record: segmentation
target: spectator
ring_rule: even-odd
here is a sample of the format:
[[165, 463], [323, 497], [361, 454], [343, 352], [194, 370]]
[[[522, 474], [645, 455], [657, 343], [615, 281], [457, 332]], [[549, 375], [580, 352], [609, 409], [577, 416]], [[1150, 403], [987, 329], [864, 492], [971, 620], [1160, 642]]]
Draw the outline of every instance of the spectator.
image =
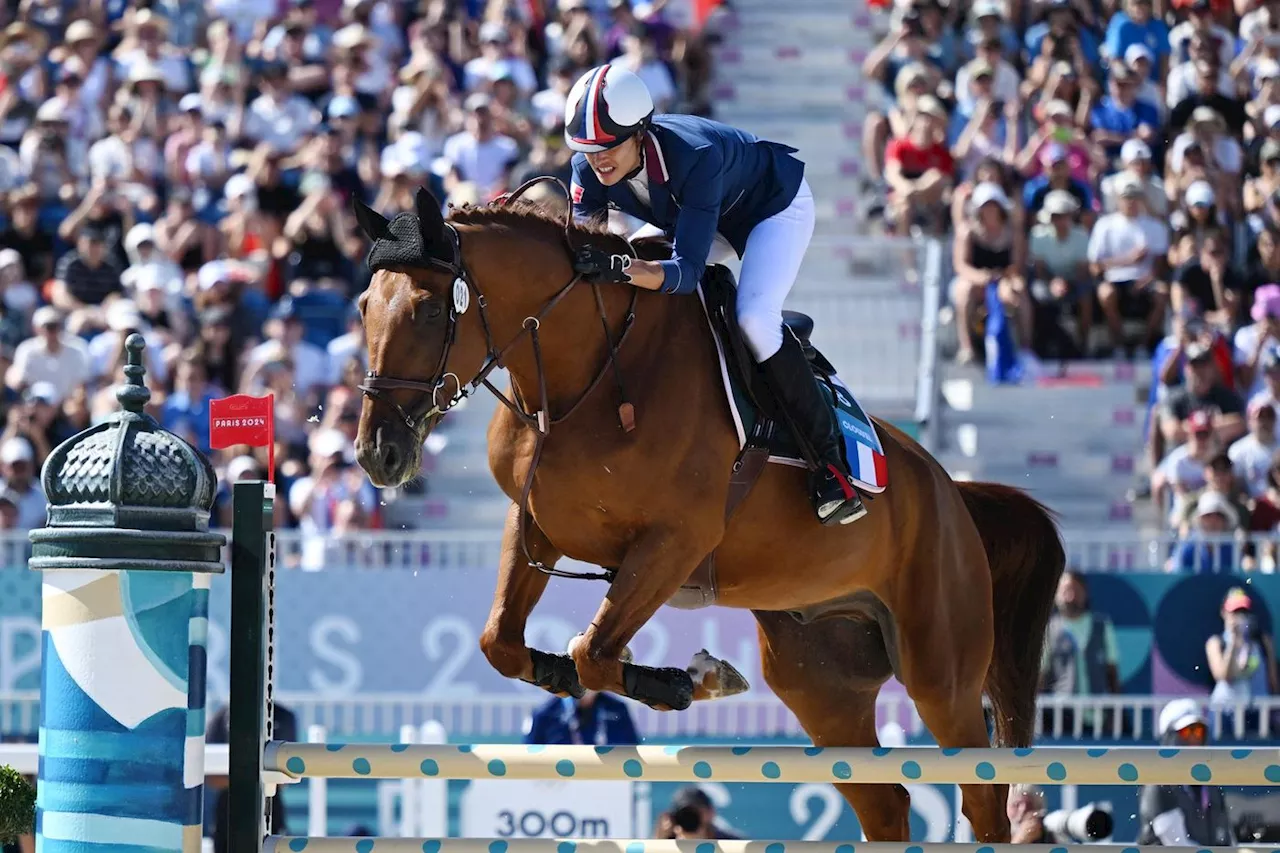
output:
[[1136, 74], [1121, 62], [1112, 64], [1109, 86], [1110, 91], [1092, 111], [1090, 117], [1093, 141], [1102, 148], [1109, 160], [1120, 156], [1123, 144], [1130, 139], [1136, 139], [1149, 145], [1158, 138], [1162, 122], [1157, 106], [1140, 99], [1138, 95], [1139, 80]]
[[[1234, 360], [1240, 386], [1250, 398], [1263, 391], [1266, 366], [1276, 359], [1269, 357], [1280, 345], [1280, 284], [1264, 284], [1254, 291], [1250, 316], [1254, 322], [1237, 330], [1234, 339]], [[1269, 258], [1272, 252], [1276, 252], [1276, 261], [1280, 261], [1280, 253], [1276, 251], [1274, 241], [1264, 253], [1259, 239], [1260, 252]]]
[[1264, 399], [1249, 403], [1248, 410], [1249, 433], [1231, 445], [1228, 452], [1235, 476], [1244, 484], [1250, 497], [1257, 499], [1264, 496], [1269, 486], [1269, 479], [1272, 461], [1280, 447], [1275, 406]]
[[717, 814], [714, 804], [708, 795], [700, 787], [690, 786], [679, 790], [672, 801], [667, 813], [671, 816], [673, 837], [677, 839], [700, 839], [735, 840], [741, 837], [724, 826]]
[[161, 423], [165, 428], [179, 435], [203, 453], [211, 453], [209, 430], [209, 404], [219, 393], [208, 385], [204, 366], [196, 352], [188, 351], [180, 357], [176, 368], [174, 390], [163, 399]]
[[30, 441], [18, 435], [13, 435], [0, 441], [0, 474], [3, 478], [0, 488], [14, 503], [17, 510], [16, 529], [27, 530], [43, 527], [46, 521], [46, 498], [38, 478], [35, 453]]
[[10, 193], [7, 209], [8, 221], [0, 230], [0, 245], [12, 248], [18, 252], [22, 259], [23, 267], [34, 282], [42, 282], [51, 277], [54, 269], [54, 238], [39, 227], [39, 195], [36, 187], [31, 184], [25, 184]]
[[1154, 348], [1164, 321], [1168, 287], [1164, 283], [1164, 257], [1169, 248], [1167, 224], [1143, 212], [1142, 200], [1144, 189], [1137, 180], [1130, 176], [1117, 186], [1118, 210], [1099, 219], [1091, 233], [1088, 256], [1095, 276], [1101, 279], [1097, 293], [1109, 329], [1113, 351], [1129, 348], [1122, 329], [1125, 317], [1145, 320], [1147, 331], [1145, 338], [1148, 346]]
[[37, 334], [21, 343], [16, 349], [12, 364], [6, 373], [6, 384], [9, 388], [20, 391], [38, 382], [46, 382], [53, 386], [59, 399], [69, 394], [72, 389], [88, 380], [90, 367], [87, 349], [79, 339], [64, 332], [62, 315], [52, 306], [44, 306], [33, 314], [33, 327]]
[[640, 739], [626, 705], [622, 700], [609, 694], [596, 691], [587, 691], [581, 698], [553, 697], [538, 707], [527, 722], [523, 739], [526, 744], [583, 744], [599, 746], [626, 746], [640, 744]]
[[[1174, 786], [1143, 785], [1140, 792], [1138, 844], [1235, 846], [1236, 841], [1226, 803], [1220, 788], [1206, 785]], [[1168, 747], [1204, 746], [1208, 744], [1208, 725], [1197, 702], [1192, 699], [1178, 699], [1166, 705], [1161, 711], [1157, 726], [1161, 745]]]
[[1206, 485], [1205, 470], [1210, 460], [1219, 453], [1221, 445], [1215, 436], [1211, 418], [1207, 411], [1193, 411], [1185, 423], [1186, 442], [1175, 447], [1160, 463], [1152, 475], [1152, 494], [1158, 508], [1166, 505], [1166, 498], [1173, 497], [1169, 504], [1169, 526], [1176, 529], [1190, 497]]
[[1012, 204], [1000, 186], [985, 182], [975, 188], [969, 202], [971, 213], [962, 229], [955, 237], [953, 262], [957, 275], [952, 285], [952, 300], [955, 307], [957, 328], [962, 331], [957, 359], [962, 364], [974, 358], [972, 343], [968, 334], [970, 316], [988, 286], [998, 285], [1001, 300], [1016, 320], [1023, 348], [1029, 348], [1032, 340], [1032, 308], [1023, 273], [1025, 262], [1025, 247], [1020, 224], [1012, 220]]
[[1065, 190], [1055, 190], [1046, 194], [1037, 224], [1031, 230], [1029, 248], [1033, 279], [1030, 291], [1035, 303], [1037, 319], [1035, 338], [1042, 343], [1050, 335], [1066, 334], [1060, 322], [1069, 314], [1075, 314], [1078, 324], [1076, 336], [1058, 356], [1064, 358], [1070, 355], [1078, 357], [1088, 352], [1093, 310], [1093, 286], [1088, 267], [1088, 232], [1075, 220], [1081, 208], [1075, 197]]
[[466, 102], [467, 124], [466, 130], [449, 138], [445, 144], [444, 157], [457, 168], [461, 178], [475, 185], [483, 200], [490, 200], [506, 188], [509, 175], [518, 158], [518, 146], [511, 138], [498, 134], [494, 131], [490, 96], [478, 93], [469, 97]]
[[1163, 218], [1166, 214], [1168, 203], [1163, 180], [1154, 172], [1152, 148], [1140, 139], [1129, 139], [1121, 145], [1120, 154], [1121, 170], [1103, 178], [1100, 183], [1103, 209], [1110, 214], [1118, 209], [1118, 187], [1136, 181], [1142, 189], [1141, 195], [1148, 213], [1157, 218]]
[[1012, 843], [1026, 844], [1047, 843], [1052, 841], [1047, 835], [1043, 822], [1046, 812], [1044, 794], [1040, 789], [1030, 785], [1016, 785], [1010, 787], [1007, 802], [1007, 813], [1011, 828]]
[[947, 115], [936, 98], [924, 97], [919, 100], [917, 110], [911, 119], [907, 136], [891, 140], [885, 153], [885, 178], [889, 187], [890, 218], [897, 232], [907, 234], [913, 224], [926, 224], [938, 228], [946, 191], [951, 187], [954, 175], [954, 165], [950, 152], [940, 138]]
[[[1114, 628], [1109, 618], [1091, 610], [1086, 581], [1078, 572], [1067, 570], [1060, 578], [1055, 597], [1055, 613], [1051, 616], [1044, 646], [1039, 684], [1040, 693], [1058, 696], [1083, 696], [1113, 694], [1121, 692], [1119, 677], [1119, 652]], [[1109, 722], [1106, 714], [1100, 721], [1091, 709], [1086, 709], [1081, 722], [1092, 727]], [[1074, 727], [1075, 723], [1073, 709], [1065, 708], [1063, 726]]]
[[1208, 232], [1201, 243], [1198, 257], [1184, 264], [1174, 275], [1170, 301], [1173, 311], [1180, 315], [1199, 317], [1220, 328], [1234, 328], [1240, 315], [1244, 296], [1244, 283], [1230, 267], [1227, 240], [1219, 231]]
[[1218, 452], [1205, 463], [1203, 475], [1205, 485], [1202, 489], [1189, 493], [1182, 502], [1181, 514], [1176, 525], [1177, 529], [1184, 532], [1190, 529], [1200, 509], [1199, 500], [1204, 494], [1214, 493], [1223, 497], [1230, 506], [1234, 529], [1238, 529], [1249, 520], [1249, 510], [1246, 503], [1248, 497], [1235, 477], [1233, 464], [1226, 452]]
[[98, 225], [85, 225], [79, 231], [75, 249], [62, 256], [58, 264], [53, 285], [52, 298], [54, 305], [65, 311], [74, 311], [89, 306], [99, 306], [107, 299], [122, 292], [122, 270], [108, 255], [107, 232]]
[[1245, 590], [1235, 586], [1224, 598], [1221, 610], [1224, 630], [1206, 640], [1205, 649], [1210, 673], [1214, 680], [1214, 687], [1210, 699], [1210, 706], [1228, 708], [1247, 703], [1256, 698], [1273, 696], [1280, 692], [1280, 680], [1278, 676], [1274, 642], [1271, 636], [1262, 630], [1253, 611], [1253, 600]]

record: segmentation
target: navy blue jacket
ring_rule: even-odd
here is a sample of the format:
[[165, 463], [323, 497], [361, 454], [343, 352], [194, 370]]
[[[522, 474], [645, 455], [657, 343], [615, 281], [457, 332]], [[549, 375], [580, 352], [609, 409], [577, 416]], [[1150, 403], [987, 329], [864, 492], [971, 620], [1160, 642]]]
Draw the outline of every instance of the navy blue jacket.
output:
[[560, 745], [576, 744], [622, 746], [639, 744], [639, 737], [626, 705], [619, 698], [601, 692], [587, 712], [579, 717], [577, 701], [569, 698], [552, 698], [533, 712], [524, 740], [526, 744]]
[[675, 239], [672, 259], [664, 262], [663, 293], [691, 293], [699, 282], [716, 232], [724, 236], [741, 257], [750, 232], [758, 223], [785, 210], [794, 199], [803, 177], [804, 163], [792, 156], [796, 148], [761, 140], [747, 132], [707, 119], [685, 115], [655, 115], [644, 144], [644, 167], [648, 176], [651, 208], [644, 207], [624, 181], [607, 188], [600, 183], [581, 152], [572, 158], [574, 217], [585, 218], [612, 207], [661, 228]]

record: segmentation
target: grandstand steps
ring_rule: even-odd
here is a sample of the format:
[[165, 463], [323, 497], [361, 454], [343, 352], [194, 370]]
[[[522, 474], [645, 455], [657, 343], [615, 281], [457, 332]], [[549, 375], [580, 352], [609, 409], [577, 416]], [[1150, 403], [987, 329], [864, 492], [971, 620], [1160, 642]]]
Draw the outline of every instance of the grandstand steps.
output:
[[[772, 82], [782, 79], [789, 84], [821, 83], [821, 72], [827, 72], [826, 85], [833, 83], [830, 70], [843, 71], [852, 65], [860, 65], [864, 55], [853, 47], [854, 41], [848, 34], [829, 29], [826, 36], [815, 40], [805, 36], [795, 36], [787, 30], [776, 28], [768, 32], [760, 32], [752, 39], [737, 40], [721, 49], [717, 55], [722, 80]], [[774, 72], [771, 77], [763, 72], [770, 70]]]
[[1050, 376], [1021, 386], [991, 386], [978, 368], [944, 365], [942, 386], [943, 406], [941, 431], [945, 449], [939, 460], [958, 479], [992, 480], [1024, 488], [1062, 515], [1064, 527], [1133, 527], [1134, 509], [1126, 502], [1126, 494], [1143, 468], [1141, 429], [1146, 407], [1137, 399], [1137, 387], [1150, 376], [1147, 367], [1120, 362], [1088, 362], [1043, 366]]
[[750, 104], [754, 110], [783, 106], [795, 108], [812, 106], [816, 107], [837, 108], [861, 99], [865, 94], [861, 86], [852, 85], [844, 86], [832, 83], [825, 86], [797, 87], [791, 84], [788, 78], [725, 81], [713, 83], [712, 94], [718, 106], [739, 103]]

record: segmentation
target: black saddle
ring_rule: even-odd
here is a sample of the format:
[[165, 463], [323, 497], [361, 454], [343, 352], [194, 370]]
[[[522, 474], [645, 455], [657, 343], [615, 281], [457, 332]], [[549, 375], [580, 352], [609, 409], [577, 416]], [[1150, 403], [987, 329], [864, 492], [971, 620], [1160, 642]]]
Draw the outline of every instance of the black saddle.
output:
[[[751, 401], [762, 415], [761, 424], [764, 433], [773, 433], [772, 421], [780, 421], [783, 415], [773, 393], [769, 389], [761, 369], [757, 364], [737, 322], [736, 301], [736, 282], [731, 271], [722, 265], [708, 265], [701, 283], [702, 290], [715, 332], [720, 339], [729, 369], [749, 394]], [[835, 373], [834, 368], [812, 344], [810, 338], [814, 328], [814, 320], [807, 315], [792, 311], [783, 311], [783, 324], [792, 334], [783, 334], [783, 346], [799, 346], [812, 367], [816, 376], [829, 376]]]
[[810, 338], [814, 329], [814, 321], [810, 316], [796, 311], [784, 310], [782, 316], [784, 326], [792, 332], [799, 341], [807, 356], [811, 361], [816, 352], [811, 343]]

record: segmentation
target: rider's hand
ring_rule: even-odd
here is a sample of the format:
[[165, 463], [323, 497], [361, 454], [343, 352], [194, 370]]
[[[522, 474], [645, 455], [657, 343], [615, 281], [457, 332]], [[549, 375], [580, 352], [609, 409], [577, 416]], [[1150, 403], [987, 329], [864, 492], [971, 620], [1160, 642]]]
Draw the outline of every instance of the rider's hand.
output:
[[628, 271], [633, 260], [628, 254], [612, 254], [598, 247], [588, 245], [578, 249], [574, 259], [574, 270], [592, 281], [602, 283], [632, 283]]

